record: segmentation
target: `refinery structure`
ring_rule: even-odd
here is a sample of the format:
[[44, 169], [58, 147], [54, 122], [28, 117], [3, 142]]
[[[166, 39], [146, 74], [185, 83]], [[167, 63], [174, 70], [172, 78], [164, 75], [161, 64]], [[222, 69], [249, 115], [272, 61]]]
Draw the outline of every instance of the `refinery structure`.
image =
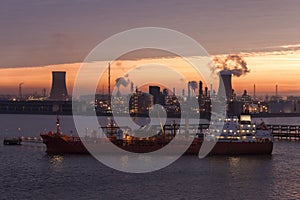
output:
[[[227, 111], [228, 115], [235, 116], [247, 110], [252, 114], [260, 116], [287, 114], [296, 115], [300, 112], [300, 98], [296, 97], [288, 97], [284, 100], [278, 95], [278, 85], [276, 85], [275, 95], [263, 99], [256, 97], [255, 91], [257, 86], [253, 85], [253, 96], [250, 96], [246, 90], [239, 97], [235, 92], [232, 86], [232, 72], [226, 69], [219, 72], [219, 83], [218, 92], [212, 91], [212, 86], [208, 89], [201, 80], [197, 81], [189, 81], [186, 87], [187, 93], [184, 88], [180, 95], [175, 95], [175, 87], [172, 90], [155, 85], [149, 85], [148, 91], [142, 91], [131, 82], [130, 85], [130, 93], [122, 95], [119, 89], [120, 85], [114, 85], [118, 88], [117, 95], [105, 94], [101, 94], [82, 96], [73, 107], [78, 109], [83, 112], [95, 112], [99, 115], [111, 115], [111, 103], [115, 104], [115, 112], [136, 115], [148, 115], [151, 105], [158, 104], [162, 105], [170, 116], [178, 116], [181, 112], [181, 107], [188, 103], [191, 98], [196, 98], [199, 104], [198, 108], [188, 108], [191, 109], [198, 109], [197, 113], [206, 118], [210, 116], [211, 106], [211, 101], [220, 98], [226, 99], [227, 103]], [[52, 85], [49, 96], [46, 95], [46, 89], [43, 90], [42, 95], [35, 94], [34, 97], [26, 95], [22, 91], [23, 82], [19, 84], [19, 92], [17, 96], [2, 96], [0, 103], [0, 113], [7, 113], [45, 114], [72, 114], [72, 99], [67, 90], [66, 81], [66, 72], [62, 71], [52, 71]], [[109, 92], [111, 85], [109, 72], [108, 82]]]

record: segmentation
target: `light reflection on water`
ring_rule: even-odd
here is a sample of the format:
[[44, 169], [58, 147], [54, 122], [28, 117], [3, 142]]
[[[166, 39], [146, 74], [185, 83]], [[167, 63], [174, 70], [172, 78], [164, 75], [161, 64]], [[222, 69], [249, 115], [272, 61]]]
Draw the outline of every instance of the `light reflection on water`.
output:
[[60, 155], [52, 155], [54, 156], [49, 156], [50, 158], [50, 162], [53, 170], [56, 171], [61, 171], [63, 170], [63, 166], [64, 156]]
[[[116, 171], [101, 164], [92, 157], [87, 155], [47, 155], [44, 148], [33, 148], [29, 146], [6, 146], [0, 145], [0, 160], [1, 182], [0, 186], [1, 198], [16, 198], [20, 196], [30, 199], [40, 199], [40, 194], [43, 193], [43, 198], [48, 199], [54, 198], [85, 199], [105, 198], [133, 199], [151, 199], [155, 198], [166, 199], [176, 199], [180, 198], [191, 199], [232, 199], [299, 199], [300, 175], [298, 166], [300, 159], [299, 151], [300, 149], [299, 142], [275, 142], [273, 156], [216, 156], [200, 159], [196, 156], [184, 156], [171, 165], [161, 170], [146, 174], [129, 174]], [[121, 161], [124, 165], [129, 164], [124, 156]]]
[[240, 159], [240, 157], [229, 157], [230, 164], [232, 167], [233, 168], [237, 167], [239, 163]]
[[[300, 142], [275, 142], [272, 156], [236, 156], [232, 157], [216, 156], [199, 160], [197, 156], [184, 156], [171, 165], [161, 170], [147, 174], [130, 174], [118, 172], [103, 165], [90, 156], [82, 155], [63, 155], [51, 156], [46, 154], [44, 147], [32, 145], [12, 146], [4, 146], [0, 143], [0, 199], [17, 199], [21, 197], [25, 199], [114, 199], [227, 199], [300, 199], [300, 170], [299, 166], [300, 158]], [[36, 127], [32, 127], [32, 121], [34, 117], [23, 116], [16, 119], [23, 120], [24, 124], [18, 125], [22, 131], [27, 130], [35, 131]], [[55, 128], [55, 116], [46, 116], [37, 126], [48, 124]], [[5, 126], [9, 126], [10, 117], [2, 117], [1, 130], [5, 130]], [[122, 157], [123, 166], [129, 165], [127, 157]], [[64, 118], [65, 125], [71, 123]], [[147, 161], [151, 165], [151, 160]]]

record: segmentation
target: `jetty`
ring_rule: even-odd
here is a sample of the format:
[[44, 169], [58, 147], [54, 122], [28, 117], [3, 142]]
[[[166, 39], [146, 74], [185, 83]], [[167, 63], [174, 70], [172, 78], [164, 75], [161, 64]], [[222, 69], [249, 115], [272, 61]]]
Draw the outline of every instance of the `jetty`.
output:
[[299, 140], [300, 142], [300, 125], [269, 125], [271, 124], [267, 125], [268, 129], [270, 130], [273, 135], [274, 139], [281, 140]]
[[25, 137], [21, 136], [23, 137], [18, 137], [4, 138], [3, 141], [3, 145], [20, 145], [26, 143], [42, 143], [42, 139], [39, 137]]
[[3, 144], [6, 145], [21, 145], [21, 143], [22, 139], [20, 137], [16, 138], [15, 137], [13, 138], [4, 138], [3, 140]]

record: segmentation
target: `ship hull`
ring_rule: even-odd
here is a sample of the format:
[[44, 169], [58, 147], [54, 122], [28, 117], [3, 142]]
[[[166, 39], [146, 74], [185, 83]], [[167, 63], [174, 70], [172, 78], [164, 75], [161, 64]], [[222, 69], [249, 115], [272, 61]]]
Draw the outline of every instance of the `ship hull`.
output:
[[[217, 142], [214, 146], [208, 155], [263, 155], [272, 154], [273, 146], [273, 142], [269, 141], [270, 142]], [[73, 137], [72, 140], [67, 140], [61, 137], [57, 136], [50, 136], [46, 134], [41, 136], [47, 148], [46, 152], [50, 154], [89, 154], [89, 151], [87, 149], [78, 137]], [[140, 153], [145, 153], [154, 151], [159, 149], [168, 143], [167, 142], [164, 144], [160, 143], [158, 144], [154, 143], [146, 145], [134, 144], [115, 144], [124, 150], [131, 152]], [[188, 149], [185, 152], [185, 154], [192, 155], [198, 155], [203, 142], [199, 139], [195, 139]], [[171, 153], [176, 153], [176, 146]], [[111, 152], [102, 152], [105, 153], [113, 153]], [[102, 145], [98, 143], [97, 145]]]
[[255, 155], [272, 154], [273, 146], [273, 142], [217, 142], [210, 153], [210, 155]]
[[46, 144], [46, 152], [52, 154], [86, 154], [90, 153], [88, 151], [80, 140], [70, 142], [65, 140], [61, 137], [57, 136], [41, 135], [44, 144]]

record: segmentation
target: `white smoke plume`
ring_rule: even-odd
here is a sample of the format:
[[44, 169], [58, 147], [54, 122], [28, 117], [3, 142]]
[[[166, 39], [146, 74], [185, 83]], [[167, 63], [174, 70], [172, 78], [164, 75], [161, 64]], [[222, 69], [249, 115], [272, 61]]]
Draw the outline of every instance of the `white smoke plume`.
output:
[[225, 57], [214, 57], [214, 58], [211, 64], [211, 69], [213, 72], [220, 71], [225, 71], [223, 70], [230, 71], [231, 73], [231, 74], [238, 77], [242, 75], [245, 75], [251, 71], [248, 69], [246, 61], [244, 60], [242, 56], [238, 55], [229, 55], [224, 58]]
[[115, 80], [116, 84], [117, 89], [118, 88], [122, 85], [122, 86], [127, 87], [130, 82], [131, 81], [124, 79], [126, 78], [120, 77]]
[[194, 92], [198, 87], [198, 83], [195, 81], [190, 81], [190, 86], [193, 90]]

